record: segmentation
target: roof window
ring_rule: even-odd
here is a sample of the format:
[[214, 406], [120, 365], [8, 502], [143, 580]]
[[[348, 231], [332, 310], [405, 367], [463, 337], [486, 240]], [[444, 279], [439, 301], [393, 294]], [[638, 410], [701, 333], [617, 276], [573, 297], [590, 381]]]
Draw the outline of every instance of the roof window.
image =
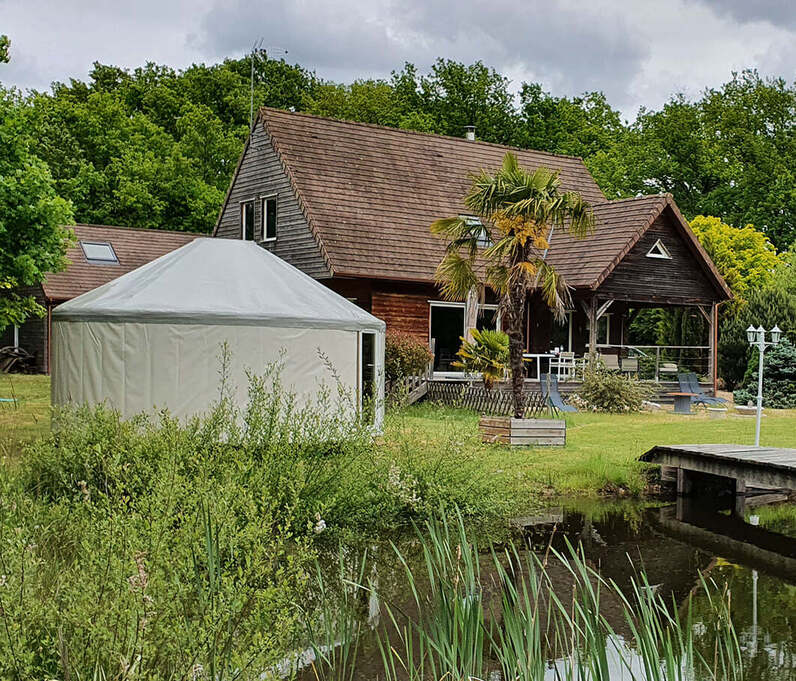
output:
[[652, 247], [647, 253], [647, 257], [651, 258], [664, 259], [671, 259], [672, 257], [670, 253], [666, 247], [659, 238]]
[[477, 245], [482, 248], [487, 248], [493, 245], [490, 233], [484, 225], [482, 221], [478, 216], [470, 215], [462, 215], [458, 216], [467, 224], [467, 226], [478, 232], [477, 237]]
[[91, 264], [100, 264], [104, 265], [111, 264], [119, 264], [117, 256], [112, 246], [109, 242], [101, 242], [79, 241], [80, 245], [82, 249], [87, 262]]

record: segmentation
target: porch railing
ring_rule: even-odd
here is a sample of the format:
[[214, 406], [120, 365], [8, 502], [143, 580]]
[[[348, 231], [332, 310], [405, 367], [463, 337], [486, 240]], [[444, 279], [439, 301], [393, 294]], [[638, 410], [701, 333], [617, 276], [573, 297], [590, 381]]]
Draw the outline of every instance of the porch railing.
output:
[[620, 354], [639, 358], [639, 378], [647, 380], [677, 380], [676, 373], [670, 370], [674, 364], [679, 372], [693, 372], [702, 377], [708, 377], [710, 373], [710, 346], [618, 345], [602, 345], [598, 348], [600, 352], [619, 350]]

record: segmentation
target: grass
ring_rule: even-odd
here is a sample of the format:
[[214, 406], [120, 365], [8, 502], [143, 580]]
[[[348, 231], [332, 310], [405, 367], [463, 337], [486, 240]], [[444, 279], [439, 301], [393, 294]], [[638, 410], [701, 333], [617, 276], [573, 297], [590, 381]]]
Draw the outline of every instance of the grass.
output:
[[[563, 448], [534, 448], [512, 449], [480, 442], [477, 430], [478, 416], [472, 412], [426, 404], [419, 404], [402, 410], [389, 419], [385, 436], [385, 447], [389, 448], [391, 440], [413, 439], [419, 449], [433, 447], [444, 424], [460, 433], [461, 454], [478, 457], [485, 474], [493, 476], [496, 483], [520, 496], [532, 497], [612, 492], [641, 494], [647, 485], [644, 466], [638, 462], [638, 457], [653, 446], [663, 444], [732, 443], [750, 443], [754, 441], [755, 422], [753, 418], [730, 415], [723, 419], [711, 420], [703, 410], [691, 416], [681, 416], [668, 411], [617, 415], [589, 413], [567, 414], [567, 446]], [[787, 447], [793, 445], [793, 432], [796, 427], [796, 410], [771, 411], [763, 420], [761, 440], [763, 445]]]
[[17, 399], [16, 403], [0, 402], [0, 458], [13, 461], [17, 460], [24, 444], [38, 437], [46, 432], [50, 423], [50, 384], [49, 377], [36, 375], [12, 375], [0, 373], [0, 398], [9, 399]]
[[[493, 479], [509, 496], [530, 502], [559, 495], [595, 495], [601, 492], [638, 495], [648, 486], [644, 467], [637, 458], [654, 445], [685, 443], [751, 443], [754, 439], [754, 418], [729, 415], [724, 419], [710, 420], [704, 410], [688, 417], [667, 412], [613, 415], [586, 413], [566, 414], [568, 443], [565, 448], [510, 449], [480, 442], [477, 430], [478, 415], [470, 411], [423, 403], [399, 410], [389, 416], [380, 448], [383, 455], [403, 459], [412, 455], [419, 457], [430, 451], [447, 450], [450, 457], [477, 461], [480, 473]], [[45, 376], [0, 375], [0, 397], [16, 396], [18, 404], [0, 403], [0, 455], [13, 462], [18, 458], [24, 444], [45, 433], [49, 427], [50, 379]], [[770, 411], [763, 420], [761, 441], [763, 445], [792, 447], [796, 410]]]

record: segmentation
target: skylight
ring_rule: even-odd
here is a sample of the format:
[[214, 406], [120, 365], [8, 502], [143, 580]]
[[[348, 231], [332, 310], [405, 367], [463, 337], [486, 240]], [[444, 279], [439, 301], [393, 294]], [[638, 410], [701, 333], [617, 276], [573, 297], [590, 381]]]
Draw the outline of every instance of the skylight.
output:
[[660, 239], [656, 241], [656, 242], [648, 252], [646, 256], [650, 258], [665, 259], [671, 259], [671, 255], [666, 247]]
[[91, 264], [118, 264], [118, 259], [112, 245], [108, 242], [97, 242], [79, 241], [80, 245], [82, 249], [87, 262]]
[[471, 215], [462, 215], [459, 217], [464, 220], [469, 227], [476, 228], [480, 228], [477, 243], [480, 248], [487, 248], [493, 244], [491, 237], [487, 229], [484, 227], [483, 223], [479, 217]]

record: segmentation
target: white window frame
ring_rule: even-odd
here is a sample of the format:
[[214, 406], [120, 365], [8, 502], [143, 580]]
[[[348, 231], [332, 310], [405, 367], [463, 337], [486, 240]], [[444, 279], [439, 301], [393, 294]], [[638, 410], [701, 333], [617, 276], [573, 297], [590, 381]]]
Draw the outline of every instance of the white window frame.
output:
[[[573, 342], [573, 310], [566, 310], [568, 330], [567, 331], [567, 345], [566, 352], [572, 352]], [[556, 324], [555, 319], [553, 319], [553, 323]]]
[[[256, 199], [247, 199], [239, 201], [239, 210], [240, 236], [241, 240], [256, 242], [256, 234], [255, 230], [256, 224]], [[245, 233], [244, 210], [244, 205], [251, 203], [253, 207], [252, 239], [250, 240], [246, 239]]]
[[[119, 265], [119, 261], [118, 256], [110, 241], [84, 240], [78, 240], [85, 259], [89, 264], [106, 265]], [[85, 248], [86, 245], [91, 246], [99, 246], [108, 248], [113, 257], [112, 259], [100, 258], [93, 258], [88, 255]]]
[[[259, 196], [261, 215], [261, 243], [271, 243], [277, 240], [278, 233], [277, 222], [279, 213], [278, 204], [278, 193], [272, 193]], [[277, 201], [276, 209], [275, 234], [273, 237], [266, 237], [266, 207], [267, 201], [272, 199]]]
[[653, 245], [645, 256], [649, 258], [671, 260], [672, 258], [670, 252], [661, 239], [658, 239]]

